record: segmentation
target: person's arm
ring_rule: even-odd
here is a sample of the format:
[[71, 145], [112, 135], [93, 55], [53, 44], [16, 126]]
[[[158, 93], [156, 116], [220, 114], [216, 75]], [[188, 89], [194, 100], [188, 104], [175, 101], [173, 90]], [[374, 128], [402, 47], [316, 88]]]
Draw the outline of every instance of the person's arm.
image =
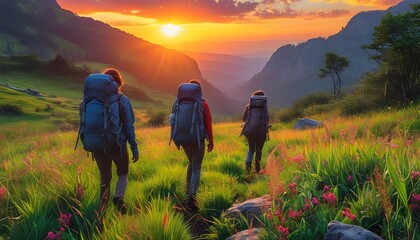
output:
[[249, 108], [249, 104], [247, 104], [244, 110], [242, 118], [243, 122], [246, 122], [248, 120]]
[[132, 152], [133, 156], [133, 162], [137, 161], [139, 157], [138, 145], [136, 139], [135, 130], [134, 126], [135, 118], [132, 108], [131, 104], [127, 96], [123, 95], [120, 99], [123, 107], [123, 115], [124, 113], [122, 125], [123, 127], [123, 132], [125, 135], [130, 145], [130, 148]]
[[211, 152], [214, 146], [213, 137], [212, 126], [212, 122], [211, 113], [208, 105], [203, 99], [203, 108], [204, 112], [203, 114], [204, 126], [205, 126], [209, 141], [207, 151], [210, 152]]

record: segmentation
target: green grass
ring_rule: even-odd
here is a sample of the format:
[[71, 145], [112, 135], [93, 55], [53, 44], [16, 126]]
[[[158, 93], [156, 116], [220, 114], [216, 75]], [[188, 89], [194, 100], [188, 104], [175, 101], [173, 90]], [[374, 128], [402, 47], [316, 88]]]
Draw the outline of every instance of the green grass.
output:
[[[278, 200], [262, 219], [266, 230], [262, 235], [262, 239], [272, 239], [285, 237], [278, 229], [279, 225], [289, 229], [288, 239], [322, 239], [328, 223], [333, 220], [356, 224], [375, 232], [385, 239], [415, 239], [419, 237], [420, 210], [409, 210], [419, 204], [412, 196], [420, 193], [420, 179], [411, 179], [412, 172], [420, 171], [417, 150], [419, 146], [418, 110], [416, 106], [400, 110], [394, 109], [346, 118], [326, 115], [325, 122], [326, 128], [302, 131], [291, 130], [291, 126], [275, 123], [263, 150], [262, 166], [273, 174], [259, 175], [246, 175], [244, 163], [247, 151], [244, 139], [239, 137], [240, 122], [214, 124], [215, 148], [211, 153], [206, 153], [202, 168], [202, 175], [197, 195], [199, 209], [197, 218], [209, 220], [210, 226], [204, 235], [198, 236], [184, 210], [187, 160], [182, 150], [178, 151], [174, 145], [168, 145], [170, 127], [150, 128], [138, 123], [136, 132], [140, 150], [140, 161], [130, 165], [129, 183], [126, 195], [129, 212], [122, 217], [111, 204], [100, 223], [96, 212], [99, 192], [99, 174], [96, 164], [80, 149], [73, 151], [77, 131], [62, 128], [66, 123], [71, 124], [78, 121], [77, 106], [81, 94], [79, 86], [62, 85], [53, 79], [21, 73], [16, 75], [6, 74], [2, 81], [21, 88], [33, 88], [46, 94], [60, 97], [36, 97], [0, 86], [0, 104], [20, 104], [24, 115], [0, 117], [0, 187], [5, 190], [0, 198], [0, 238], [21, 239], [45, 239], [49, 231], [58, 232], [63, 225], [57, 221], [61, 213], [72, 215], [71, 222], [61, 233], [64, 239], [189, 239], [193, 238], [220, 239], [250, 226], [246, 219], [234, 220], [226, 219], [222, 213], [235, 202], [270, 194]], [[330, 190], [338, 199], [329, 205], [323, 197], [325, 184], [330, 186]], [[145, 106], [138, 102], [135, 111], [138, 118], [146, 118], [146, 111], [139, 106]], [[341, 214], [347, 207], [356, 217], [353, 221]], [[302, 210], [302, 216], [295, 218], [289, 216], [290, 211]], [[291, 191], [289, 183], [296, 183], [296, 192]], [[314, 197], [318, 199], [320, 205], [313, 205], [311, 201]], [[305, 199], [310, 201], [310, 207], [306, 210]], [[285, 220], [275, 215], [277, 210]], [[128, 76], [127, 82], [132, 84], [133, 80]], [[114, 191], [115, 178], [110, 191]]]

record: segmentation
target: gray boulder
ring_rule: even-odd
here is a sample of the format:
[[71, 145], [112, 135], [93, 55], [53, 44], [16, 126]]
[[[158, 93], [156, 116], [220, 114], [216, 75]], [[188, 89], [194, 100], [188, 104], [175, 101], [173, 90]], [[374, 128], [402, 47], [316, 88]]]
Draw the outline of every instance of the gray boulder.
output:
[[253, 219], [254, 226], [258, 226], [259, 221], [255, 218], [261, 219], [262, 216], [265, 210], [271, 207], [271, 204], [272, 200], [270, 195], [265, 195], [263, 196], [258, 198], [252, 199], [250, 199], [244, 202], [236, 204], [234, 204], [231, 208], [227, 209], [225, 213], [226, 217], [231, 218], [235, 218], [240, 219], [242, 215], [247, 217], [249, 222]]
[[325, 240], [383, 240], [383, 239], [374, 233], [359, 226], [348, 224], [341, 223], [336, 221], [333, 221], [329, 223], [327, 228], [327, 232], [325, 236]]
[[264, 229], [262, 228], [254, 228], [252, 229], [244, 230], [235, 234], [229, 237], [225, 239], [227, 240], [258, 240], [258, 234]]

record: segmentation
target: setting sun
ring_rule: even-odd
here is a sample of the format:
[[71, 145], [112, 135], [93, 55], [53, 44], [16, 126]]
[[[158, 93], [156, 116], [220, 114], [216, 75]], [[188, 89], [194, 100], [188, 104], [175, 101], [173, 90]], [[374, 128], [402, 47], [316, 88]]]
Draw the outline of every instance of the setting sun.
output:
[[169, 37], [174, 37], [180, 34], [181, 30], [182, 30], [181, 26], [170, 23], [162, 26], [161, 25], [161, 29], [160, 29], [163, 34]]

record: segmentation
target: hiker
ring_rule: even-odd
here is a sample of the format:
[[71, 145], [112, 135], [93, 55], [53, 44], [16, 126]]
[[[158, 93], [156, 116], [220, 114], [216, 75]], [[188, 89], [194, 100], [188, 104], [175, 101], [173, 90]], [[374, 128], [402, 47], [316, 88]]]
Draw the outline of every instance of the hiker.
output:
[[267, 105], [267, 99], [262, 90], [258, 90], [251, 95], [249, 103], [246, 106], [242, 116], [243, 124], [243, 128], [241, 134], [245, 136], [249, 148], [245, 163], [247, 173], [250, 173], [252, 168], [252, 162], [255, 152], [255, 172], [260, 173], [261, 169], [261, 165], [260, 165], [263, 147], [266, 140], [268, 140], [268, 125], [269, 119]]
[[214, 146], [213, 142], [212, 125], [211, 115], [209, 107], [206, 101], [202, 97], [201, 84], [198, 80], [194, 79], [186, 83], [180, 84], [178, 90], [177, 99], [174, 104], [170, 118], [171, 128], [171, 137], [179, 151], [181, 146], [189, 160], [187, 171], [187, 184], [188, 208], [192, 211], [197, 211], [196, 199], [196, 195], [200, 180], [201, 168], [205, 150], [205, 139], [208, 139], [207, 152], [211, 152]]
[[81, 105], [81, 125], [80, 136], [85, 150], [92, 152], [92, 156], [96, 161], [100, 174], [100, 211], [102, 212], [107, 208], [110, 197], [110, 184], [112, 176], [112, 162], [115, 163], [118, 178], [116, 184], [116, 189], [112, 201], [121, 213], [125, 214], [127, 210], [124, 200], [124, 196], [128, 181], [128, 175], [129, 159], [127, 147], [127, 140], [130, 145], [133, 163], [138, 161], [139, 157], [139, 153], [135, 133], [134, 123], [135, 119], [129, 98], [122, 93], [121, 89], [124, 84], [124, 80], [118, 70], [110, 68], [105, 70], [100, 74], [92, 74], [86, 78], [84, 90], [84, 99]]

